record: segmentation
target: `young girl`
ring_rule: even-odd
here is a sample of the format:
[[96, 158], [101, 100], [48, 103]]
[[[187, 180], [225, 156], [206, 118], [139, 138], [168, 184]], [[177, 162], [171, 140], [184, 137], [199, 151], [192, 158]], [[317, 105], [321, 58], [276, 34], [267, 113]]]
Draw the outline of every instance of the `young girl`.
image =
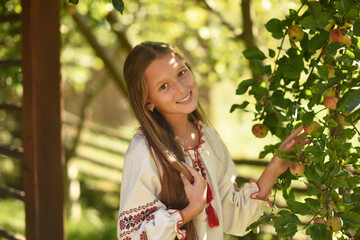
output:
[[[265, 205], [271, 205], [268, 196], [278, 176], [288, 168], [290, 163], [274, 156], [258, 181], [250, 181], [239, 190], [234, 179], [238, 174], [227, 148], [217, 134], [206, 123], [206, 119], [198, 103], [198, 88], [189, 64], [170, 44], [156, 42], [144, 42], [134, 48], [127, 58], [124, 65], [124, 76], [130, 96], [132, 108], [140, 124], [140, 128], [132, 140], [125, 156], [121, 189], [120, 207], [117, 228], [118, 239], [137, 239], [166, 240], [170, 239], [205, 240], [222, 240], [224, 232], [235, 235], [243, 235], [247, 233], [246, 228], [261, 216]], [[278, 148], [284, 151], [293, 151], [295, 144], [305, 145], [309, 142], [300, 135], [302, 126], [295, 130]]]

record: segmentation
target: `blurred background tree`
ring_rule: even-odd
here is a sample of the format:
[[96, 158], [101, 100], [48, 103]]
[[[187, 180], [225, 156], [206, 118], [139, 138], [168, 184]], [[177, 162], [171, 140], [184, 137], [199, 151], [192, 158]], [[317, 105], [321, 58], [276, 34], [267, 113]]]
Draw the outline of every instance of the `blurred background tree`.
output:
[[[234, 159], [248, 160], [248, 165], [238, 165], [239, 173], [245, 179], [258, 179], [265, 162], [256, 162], [260, 149], [274, 140], [269, 135], [264, 139], [256, 139], [251, 135], [252, 114], [238, 111], [230, 114], [230, 108], [233, 102], [241, 102], [248, 97], [235, 95], [235, 90], [240, 80], [251, 76], [255, 78], [259, 77], [251, 73], [248, 61], [242, 54], [243, 50], [255, 45], [264, 51], [268, 48], [276, 49], [279, 44], [266, 30], [265, 23], [272, 18], [286, 15], [291, 8], [295, 9], [300, 5], [299, 1], [284, 1], [266, 0], [256, 1], [244, 0], [240, 1], [221, 0], [173, 1], [147, 0], [125, 1], [125, 9], [122, 15], [114, 9], [111, 1], [99, 0], [82, 0], [75, 6], [64, 1], [61, 16], [62, 51], [61, 55], [64, 103], [63, 128], [67, 169], [67, 188], [69, 189], [67, 199], [67, 239], [116, 239], [116, 222], [118, 211], [123, 155], [131, 138], [135, 131], [137, 123], [130, 109], [122, 76], [122, 68], [125, 58], [133, 46], [143, 41], [149, 40], [162, 41], [175, 44], [191, 62], [200, 88], [201, 100], [211, 121], [229, 148]], [[21, 115], [19, 111], [22, 99], [21, 48], [20, 23], [15, 20], [21, 12], [20, 0], [2, 0], [0, 7], [0, 16], [14, 16], [14, 21], [0, 18], [0, 61], [0, 84], [0, 145], [21, 150], [22, 144]], [[0, 197], [0, 225], [19, 233], [24, 233], [24, 210], [21, 202]], [[0, 185], [22, 189], [22, 162], [0, 155]], [[265, 226], [259, 238], [277, 238], [270, 233], [274, 231]], [[250, 233], [248, 239], [255, 239]]]

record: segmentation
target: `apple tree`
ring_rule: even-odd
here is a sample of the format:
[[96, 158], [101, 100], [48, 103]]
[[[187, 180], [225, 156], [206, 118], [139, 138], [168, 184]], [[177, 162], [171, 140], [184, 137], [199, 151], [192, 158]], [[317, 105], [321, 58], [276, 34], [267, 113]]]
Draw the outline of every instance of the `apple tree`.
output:
[[[288, 207], [283, 209], [273, 209], [270, 213], [263, 216], [249, 228], [255, 228], [264, 223], [269, 223], [273, 225], [279, 237], [290, 240], [299, 230], [315, 239], [331, 239], [335, 236], [339, 239], [353, 239], [360, 234], [360, 133], [356, 125], [360, 116], [360, 76], [359, 72], [360, 56], [360, 0], [326, 0], [314, 1], [302, 0], [300, 9], [290, 9], [285, 19], [271, 19], [265, 24], [266, 28], [273, 38], [278, 39], [278, 50], [270, 49], [263, 51], [256, 47], [247, 48], [242, 54], [251, 62], [252, 71], [258, 78], [242, 80], [235, 93], [239, 95], [247, 94], [255, 99], [232, 105], [231, 111], [238, 109], [254, 112], [254, 119], [258, 124], [252, 129], [255, 136], [264, 137], [268, 131], [279, 139], [279, 143], [265, 146], [259, 157], [263, 158], [269, 154], [276, 154], [282, 158], [293, 162], [289, 170], [280, 176], [273, 192], [273, 200], [276, 205], [276, 195], [282, 194]], [[303, 147], [297, 145], [294, 152], [282, 152], [277, 149], [281, 141], [300, 125], [305, 125], [303, 137], [312, 139], [311, 143]], [[306, 196], [301, 198], [295, 195], [290, 184], [295, 181], [302, 181], [306, 186]]]

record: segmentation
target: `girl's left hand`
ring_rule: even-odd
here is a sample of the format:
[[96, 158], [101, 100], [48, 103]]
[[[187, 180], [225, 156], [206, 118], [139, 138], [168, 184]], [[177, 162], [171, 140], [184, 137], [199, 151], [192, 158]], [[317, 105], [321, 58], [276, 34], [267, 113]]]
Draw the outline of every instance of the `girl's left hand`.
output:
[[[304, 134], [300, 134], [304, 127], [305, 126], [301, 125], [281, 143], [278, 149], [282, 151], [294, 151], [296, 143], [297, 144], [301, 146], [303, 146], [310, 143], [311, 139], [302, 140], [304, 139], [306, 135]], [[272, 160], [271, 163], [277, 165], [279, 173], [279, 175], [286, 171], [289, 166], [291, 165], [291, 161], [287, 160], [283, 160], [279, 158], [279, 157], [275, 155]]]

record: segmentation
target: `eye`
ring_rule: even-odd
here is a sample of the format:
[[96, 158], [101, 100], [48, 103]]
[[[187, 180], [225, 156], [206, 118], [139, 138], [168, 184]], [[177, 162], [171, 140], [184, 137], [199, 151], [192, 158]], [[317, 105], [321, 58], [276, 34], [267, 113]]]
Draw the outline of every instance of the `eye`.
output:
[[160, 87], [160, 89], [163, 90], [166, 88], [167, 88], [168, 84], [166, 83], [162, 84]]
[[183, 76], [186, 72], [186, 70], [183, 70], [179, 72], [178, 75], [179, 77]]

